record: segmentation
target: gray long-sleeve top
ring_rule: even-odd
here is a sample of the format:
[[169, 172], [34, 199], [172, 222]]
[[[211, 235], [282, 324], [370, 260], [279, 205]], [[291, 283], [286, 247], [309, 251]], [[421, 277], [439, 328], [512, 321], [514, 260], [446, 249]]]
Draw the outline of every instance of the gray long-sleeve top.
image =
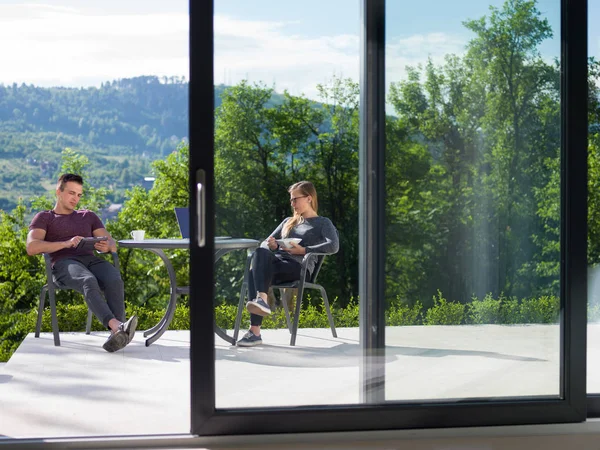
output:
[[[305, 248], [307, 253], [315, 252], [335, 254], [339, 249], [339, 240], [337, 230], [333, 224], [328, 218], [320, 216], [309, 218], [305, 218], [303, 222], [297, 225], [291, 229], [287, 238], [298, 238], [302, 239], [299, 244]], [[290, 216], [282, 221], [274, 231], [269, 235], [277, 239], [282, 239], [282, 231], [285, 223], [292, 218]], [[301, 263], [305, 255], [297, 255], [287, 254], [292, 258]], [[315, 259], [311, 258], [307, 267], [311, 274], [315, 264]], [[262, 247], [268, 248], [267, 239], [261, 243]]]

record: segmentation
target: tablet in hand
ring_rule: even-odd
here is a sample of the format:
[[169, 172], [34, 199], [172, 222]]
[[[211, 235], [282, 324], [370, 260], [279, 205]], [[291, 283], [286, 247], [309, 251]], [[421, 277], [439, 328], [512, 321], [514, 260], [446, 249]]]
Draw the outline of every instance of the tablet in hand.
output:
[[86, 251], [93, 250], [96, 242], [104, 241], [108, 240], [108, 236], [101, 236], [97, 237], [84, 237], [79, 243], [76, 248], [77, 250], [81, 250]]

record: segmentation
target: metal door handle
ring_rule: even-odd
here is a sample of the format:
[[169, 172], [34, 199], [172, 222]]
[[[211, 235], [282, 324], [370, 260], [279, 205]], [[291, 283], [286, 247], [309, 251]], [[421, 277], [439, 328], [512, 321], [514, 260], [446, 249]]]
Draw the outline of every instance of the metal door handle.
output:
[[205, 211], [205, 189], [203, 184], [204, 180], [204, 171], [200, 169], [197, 173], [197, 207], [196, 211], [197, 233], [198, 247], [204, 247], [206, 242]]

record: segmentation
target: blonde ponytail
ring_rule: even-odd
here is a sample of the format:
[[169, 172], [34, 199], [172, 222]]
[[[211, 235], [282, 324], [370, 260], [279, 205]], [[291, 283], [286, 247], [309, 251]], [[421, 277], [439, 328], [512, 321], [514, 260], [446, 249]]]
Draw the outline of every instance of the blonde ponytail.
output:
[[282, 232], [282, 236], [283, 238], [287, 238], [288, 237], [291, 230], [291, 229], [300, 224], [304, 221], [304, 218], [299, 214], [295, 212], [292, 218], [286, 222], [286, 223], [283, 228]]
[[[311, 196], [312, 200], [311, 204], [310, 204], [315, 213], [318, 213], [318, 202], [316, 190], [314, 186], [311, 182], [307, 181], [301, 181], [294, 184], [288, 188], [288, 194], [295, 190], [299, 190], [304, 196]], [[292, 229], [296, 226], [304, 222], [304, 217], [298, 213], [294, 212], [293, 217], [287, 221], [283, 228], [282, 233], [282, 238], [287, 238]]]

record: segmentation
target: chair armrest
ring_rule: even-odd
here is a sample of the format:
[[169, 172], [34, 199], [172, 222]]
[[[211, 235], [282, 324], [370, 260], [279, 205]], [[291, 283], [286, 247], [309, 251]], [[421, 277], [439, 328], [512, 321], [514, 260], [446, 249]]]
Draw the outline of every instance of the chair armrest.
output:
[[[304, 255], [301, 265], [301, 279], [305, 280], [306, 279], [308, 264], [313, 255], [315, 259], [315, 266], [312, 273], [310, 273], [311, 283], [315, 283], [323, 261], [325, 257], [336, 253], [315, 252], [311, 252]], [[320, 264], [319, 262], [318, 257], [322, 257]]]
[[325, 253], [313, 252], [309, 252], [311, 253], [306, 253], [303, 258], [302, 263], [303, 265], [307, 263], [309, 259], [313, 256], [317, 257], [320, 256], [329, 256], [335, 254], [333, 253]]
[[113, 260], [114, 267], [119, 271], [120, 271], [120, 266], [119, 262], [118, 253], [116, 252], [111, 252], [111, 253]]
[[112, 258], [113, 264], [115, 268], [120, 271], [120, 267], [118, 254], [115, 250], [115, 252], [109, 252], [99, 253], [97, 254], [104, 255], [108, 255], [110, 254]]

